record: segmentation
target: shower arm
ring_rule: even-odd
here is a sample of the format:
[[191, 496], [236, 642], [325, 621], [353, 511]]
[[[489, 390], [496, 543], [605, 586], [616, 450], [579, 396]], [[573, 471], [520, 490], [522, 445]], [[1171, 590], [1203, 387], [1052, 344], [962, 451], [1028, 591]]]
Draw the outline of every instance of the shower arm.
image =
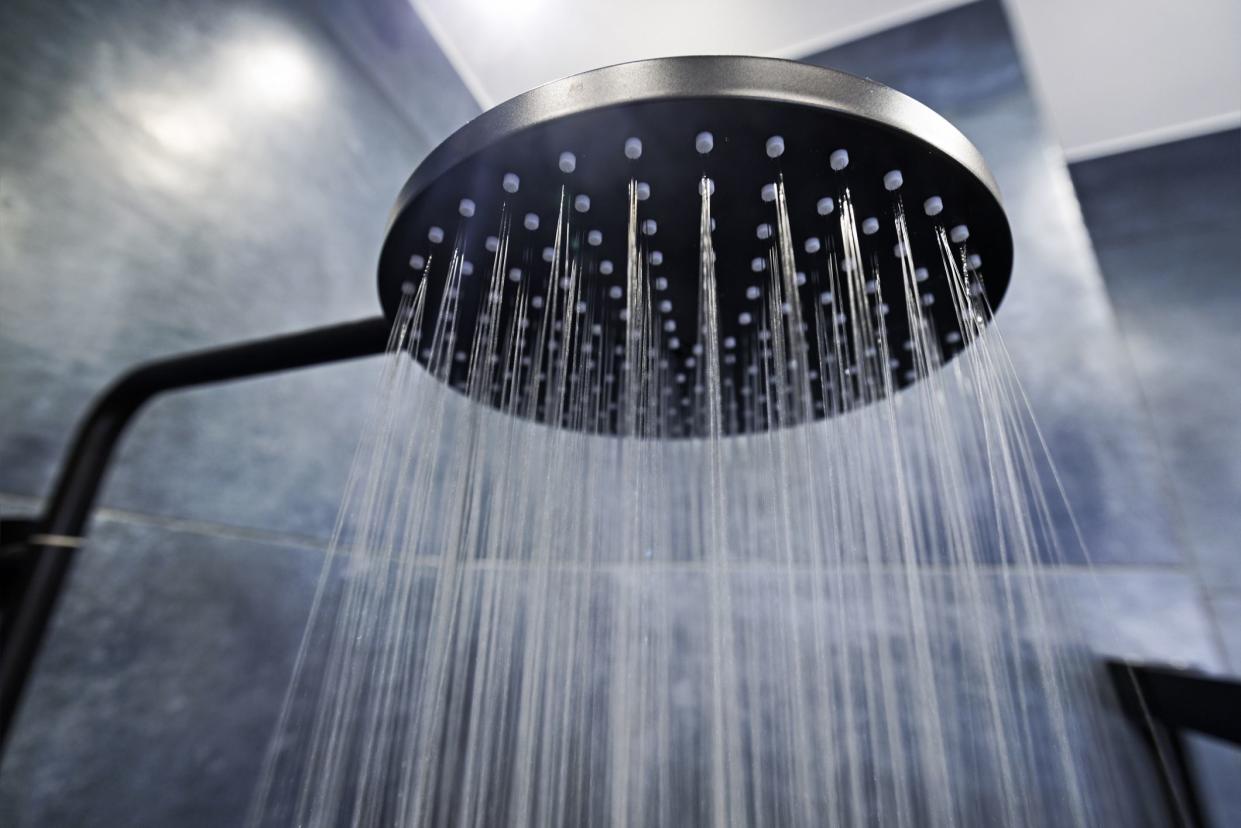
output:
[[0, 752], [3, 750], [22, 692], [68, 572], [73, 563], [116, 446], [127, 425], [147, 401], [165, 392], [264, 375], [384, 353], [391, 326], [383, 316], [194, 352], [148, 362], [128, 370], [98, 397], [80, 424], [42, 517], [28, 526], [28, 535], [15, 545], [29, 575], [0, 631]]

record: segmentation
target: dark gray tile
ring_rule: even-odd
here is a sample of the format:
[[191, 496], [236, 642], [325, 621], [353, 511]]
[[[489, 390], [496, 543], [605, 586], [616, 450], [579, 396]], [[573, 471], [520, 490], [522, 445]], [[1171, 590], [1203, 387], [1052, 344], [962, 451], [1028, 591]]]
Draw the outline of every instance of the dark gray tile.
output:
[[[948, 118], [978, 146], [999, 183], [1013, 229], [1016, 256], [1013, 283], [996, 317], [1047, 443], [1092, 558], [1098, 563], [1173, 562], [1181, 559], [1164, 472], [1073, 195], [1070, 179], [1030, 94], [1002, 5], [996, 0], [982, 0], [811, 56], [808, 61], [875, 78], [913, 96]], [[1063, 498], [1051, 498], [1067, 550], [1077, 548]]]
[[1234, 744], [1196, 734], [1190, 733], [1185, 735], [1189, 744], [1189, 750], [1195, 773], [1195, 780], [1210, 826], [1233, 826], [1241, 824], [1241, 790], [1235, 782], [1241, 778], [1241, 748]]
[[1210, 595], [1225, 598], [1241, 595], [1241, 509], [1241, 428], [1236, 417], [1241, 408], [1241, 390], [1234, 378], [1236, 364], [1241, 363], [1241, 218], [1241, 130], [1230, 131], [1076, 164], [1071, 168], [1079, 199], [1170, 475], [1185, 534]]
[[169, 530], [151, 525], [101, 520], [71, 578], [4, 755], [0, 784], [0, 822], [8, 826], [215, 826], [240, 824], [283, 698], [323, 559], [320, 551]]
[[1209, 606], [1217, 625], [1222, 641], [1222, 646], [1233, 674], [1241, 677], [1241, 593], [1224, 593], [1216, 591], [1212, 594]]
[[[1218, 234], [1236, 243], [1236, 229], [1241, 222], [1241, 130], [1233, 129], [1076, 163], [1070, 168], [1090, 234], [1097, 247], [1108, 248], [1113, 240], [1151, 235], [1174, 241], [1186, 231]], [[1105, 269], [1105, 278], [1113, 278]]]
[[[390, 99], [307, 11], [288, 4], [236, 1], [209, 4], [121, 2], [46, 4], [21, 0], [0, 8], [0, 292], [0, 491], [44, 495], [72, 430], [91, 397], [123, 369], [140, 360], [243, 338], [275, 334], [379, 313], [373, 272], [392, 199], [433, 140], [392, 108]], [[339, 367], [158, 402], [130, 436], [104, 503], [117, 508], [313, 534], [329, 530], [373, 368]], [[441, 133], [474, 105], [459, 84], [441, 83], [444, 58], [430, 47], [409, 52], [407, 73], [426, 61], [428, 84], [407, 89], [425, 103], [425, 123]], [[407, 36], [421, 25], [410, 9]]]
[[342, 3], [331, 0], [313, 0], [311, 4], [325, 27], [340, 44], [342, 52], [358, 63], [387, 98], [393, 110], [401, 114], [414, 130], [432, 146], [479, 113], [479, 107], [433, 37], [413, 10], [409, 0], [368, 0], [364, 2]]

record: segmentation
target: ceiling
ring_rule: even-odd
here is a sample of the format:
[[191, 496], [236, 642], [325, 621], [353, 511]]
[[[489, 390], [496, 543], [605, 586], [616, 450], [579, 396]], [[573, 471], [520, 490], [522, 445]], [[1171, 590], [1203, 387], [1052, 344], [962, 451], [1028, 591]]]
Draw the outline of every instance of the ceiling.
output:
[[[546, 81], [591, 68], [641, 58], [681, 54], [752, 54], [796, 58], [958, 5], [960, 0], [626, 0], [411, 0], [478, 102], [485, 108]], [[1006, 5], [1033, 84], [1070, 160], [1091, 157], [1241, 124], [1241, 50], [1236, 49], [1236, 33], [1241, 30], [1241, 3], [1231, 0], [1007, 0]]]

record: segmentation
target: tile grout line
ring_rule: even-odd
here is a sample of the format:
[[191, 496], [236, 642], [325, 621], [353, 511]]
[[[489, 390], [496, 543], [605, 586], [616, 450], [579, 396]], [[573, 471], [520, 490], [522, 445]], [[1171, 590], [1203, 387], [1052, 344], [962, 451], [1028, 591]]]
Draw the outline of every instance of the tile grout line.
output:
[[[179, 518], [104, 507], [93, 509], [92, 518], [100, 518], [116, 522], [149, 525], [173, 531], [227, 539], [248, 541], [308, 551], [327, 552], [328, 542], [325, 538], [238, 526], [188, 518]], [[12, 506], [26, 510], [32, 515], [37, 514], [43, 504], [42, 498], [5, 492], [0, 492], [0, 505]]]
[[[243, 540], [308, 551], [326, 552], [328, 543], [322, 538], [243, 527], [200, 520], [163, 516], [105, 507], [94, 510], [94, 516], [118, 522], [150, 525], [174, 531], [227, 539]], [[1150, 574], [1155, 573], [1176, 574], [1193, 579], [1192, 568], [1183, 561], [1164, 561], [1137, 563], [1076, 563], [1053, 564], [1037, 567], [1049, 575], [1074, 574], [1088, 569], [1103, 574]], [[36, 513], [43, 503], [41, 498], [4, 492], [0, 492], [0, 505], [13, 505]]]

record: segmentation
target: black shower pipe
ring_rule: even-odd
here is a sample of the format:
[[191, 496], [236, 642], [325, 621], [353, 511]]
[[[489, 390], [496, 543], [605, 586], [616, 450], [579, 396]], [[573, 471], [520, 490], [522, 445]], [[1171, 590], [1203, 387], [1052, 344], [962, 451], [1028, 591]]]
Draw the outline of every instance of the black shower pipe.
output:
[[4, 746], [33, 663], [81, 541], [116, 446], [128, 423], [147, 401], [164, 392], [247, 378], [379, 354], [386, 350], [391, 324], [382, 316], [160, 359], [136, 366], [117, 379], [96, 401], [81, 423], [44, 512], [26, 541], [33, 558], [30, 575], [16, 606], [0, 652], [0, 752]]

